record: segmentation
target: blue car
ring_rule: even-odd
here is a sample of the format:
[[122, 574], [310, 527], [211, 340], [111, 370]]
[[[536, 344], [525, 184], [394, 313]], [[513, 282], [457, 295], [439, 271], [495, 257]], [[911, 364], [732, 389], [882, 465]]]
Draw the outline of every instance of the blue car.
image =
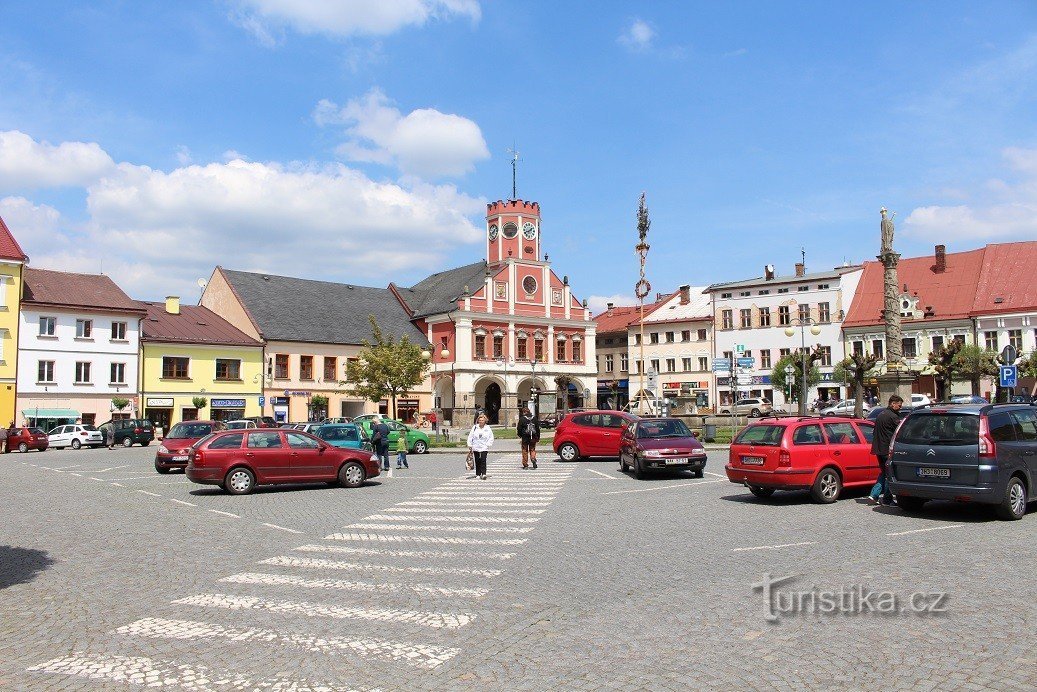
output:
[[312, 433], [332, 446], [342, 448], [358, 449], [373, 451], [373, 447], [362, 427], [351, 423], [345, 424], [323, 424]]

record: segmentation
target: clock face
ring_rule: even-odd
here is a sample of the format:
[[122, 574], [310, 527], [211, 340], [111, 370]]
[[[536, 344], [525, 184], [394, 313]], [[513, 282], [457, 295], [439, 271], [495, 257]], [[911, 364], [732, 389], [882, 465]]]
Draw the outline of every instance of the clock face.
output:
[[515, 238], [518, 232], [518, 228], [516, 224], [511, 222], [507, 222], [503, 227], [501, 232], [504, 238], [509, 239]]
[[523, 279], [522, 284], [523, 288], [526, 293], [531, 295], [535, 293], [538, 285], [536, 279], [532, 276], [527, 276]]
[[497, 224], [490, 224], [488, 231], [489, 239], [492, 241], [497, 239], [499, 230]]
[[536, 236], [536, 229], [535, 225], [531, 222], [525, 222], [523, 226], [523, 234], [526, 240], [533, 240]]

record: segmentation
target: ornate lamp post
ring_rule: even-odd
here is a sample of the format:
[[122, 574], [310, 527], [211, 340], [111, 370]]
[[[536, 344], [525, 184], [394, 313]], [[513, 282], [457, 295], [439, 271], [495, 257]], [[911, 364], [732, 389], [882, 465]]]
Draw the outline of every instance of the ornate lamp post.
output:
[[786, 376], [786, 381], [788, 393], [787, 398], [789, 400], [791, 400], [792, 390], [792, 379], [795, 373], [795, 367], [789, 362], [784, 369]]
[[810, 333], [815, 336], [821, 334], [821, 329], [817, 321], [809, 317], [803, 318], [792, 318], [790, 325], [785, 328], [784, 333], [789, 337], [794, 336], [795, 330], [793, 325], [799, 325], [801, 336], [801, 388], [799, 400], [799, 416], [807, 416], [807, 411], [806, 399], [807, 393], [807, 358], [805, 340], [806, 327], [810, 326]]

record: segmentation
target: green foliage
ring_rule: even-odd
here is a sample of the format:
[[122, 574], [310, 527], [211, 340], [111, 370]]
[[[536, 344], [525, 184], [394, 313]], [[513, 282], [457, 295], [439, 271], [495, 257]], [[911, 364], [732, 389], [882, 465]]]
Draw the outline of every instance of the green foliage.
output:
[[192, 400], [194, 407], [200, 411], [205, 408], [206, 408], [208, 404], [208, 400], [204, 397], [194, 397]]
[[328, 397], [318, 394], [314, 394], [310, 400], [311, 408], [316, 409], [325, 409], [328, 405], [329, 401]]
[[373, 341], [365, 341], [358, 358], [347, 361], [346, 386], [352, 395], [362, 397], [376, 403], [387, 397], [392, 400], [392, 418], [397, 418], [397, 399], [423, 381], [431, 365], [423, 356], [420, 346], [411, 342], [405, 334], [398, 340], [384, 334], [372, 314], [369, 318], [372, 328]]
[[568, 411], [569, 389], [569, 385], [576, 381], [573, 377], [566, 375], [560, 375], [554, 378], [554, 380], [558, 391], [563, 401], [563, 411]]
[[958, 339], [954, 339], [949, 343], [944, 345], [940, 348], [930, 353], [928, 359], [930, 364], [935, 372], [937, 379], [942, 379], [945, 384], [945, 390], [949, 395], [955, 372], [954, 369], [954, 359], [961, 351], [964, 346], [964, 342]]
[[111, 400], [113, 407], [120, 412], [124, 410], [130, 403], [129, 399], [118, 397], [113, 397]]
[[852, 383], [855, 401], [854, 417], [861, 417], [863, 413], [863, 392], [864, 386], [876, 366], [878, 359], [873, 353], [867, 353], [860, 355], [854, 353], [837, 363], [834, 373], [834, 379]]
[[983, 377], [997, 376], [999, 371], [996, 360], [997, 354], [976, 345], [962, 345], [960, 349], [954, 356], [950, 364], [950, 372], [954, 377], [969, 381], [972, 386], [972, 392], [975, 396], [980, 394], [980, 382]]
[[[787, 395], [791, 384], [792, 399], [799, 402], [803, 370], [801, 353], [795, 352], [779, 359], [772, 370], [771, 375], [771, 384], [776, 391], [780, 391]], [[821, 379], [821, 374], [815, 363], [821, 358], [817, 347], [807, 356], [807, 382], [808, 388], [819, 383]], [[795, 369], [791, 383], [787, 380], [785, 369], [790, 363]]]

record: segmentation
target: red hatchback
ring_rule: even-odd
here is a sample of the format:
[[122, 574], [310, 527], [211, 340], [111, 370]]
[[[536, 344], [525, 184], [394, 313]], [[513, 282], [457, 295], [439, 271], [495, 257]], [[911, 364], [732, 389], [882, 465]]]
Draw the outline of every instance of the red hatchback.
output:
[[49, 443], [47, 435], [41, 430], [37, 428], [19, 427], [8, 429], [7, 447], [9, 451], [16, 449], [23, 453], [32, 450], [44, 451], [48, 449]]
[[359, 487], [368, 478], [380, 475], [379, 459], [367, 451], [334, 447], [309, 434], [300, 431], [276, 429], [223, 430], [200, 440], [189, 450], [186, 475], [192, 482], [219, 486], [232, 494], [249, 494], [258, 485], [282, 483], [296, 483], [337, 481], [345, 487]]
[[873, 486], [879, 474], [878, 460], [870, 451], [874, 428], [871, 422], [852, 418], [830, 417], [812, 418], [770, 419], [748, 426], [739, 433], [730, 447], [729, 462], [725, 469], [730, 482], [745, 485], [756, 497], [767, 498], [776, 490], [809, 490], [814, 501], [824, 503], [836, 502], [844, 487]]
[[636, 478], [642, 479], [649, 470], [691, 470], [696, 477], [703, 478], [707, 455], [703, 446], [693, 435], [684, 422], [676, 418], [643, 418], [623, 428], [620, 465], [622, 471], [632, 468]]
[[583, 457], [603, 456], [608, 457], [619, 457], [622, 431], [630, 423], [636, 420], [636, 417], [624, 412], [608, 410], [599, 410], [567, 414], [559, 423], [555, 432], [553, 446], [556, 453], [565, 461], [576, 461]]
[[214, 432], [222, 431], [225, 426], [221, 421], [202, 421], [196, 420], [182, 422], [174, 425], [164, 437], [162, 443], [158, 448], [155, 459], [155, 468], [158, 473], [165, 474], [174, 469], [183, 469], [187, 467], [190, 448], [198, 441]]

